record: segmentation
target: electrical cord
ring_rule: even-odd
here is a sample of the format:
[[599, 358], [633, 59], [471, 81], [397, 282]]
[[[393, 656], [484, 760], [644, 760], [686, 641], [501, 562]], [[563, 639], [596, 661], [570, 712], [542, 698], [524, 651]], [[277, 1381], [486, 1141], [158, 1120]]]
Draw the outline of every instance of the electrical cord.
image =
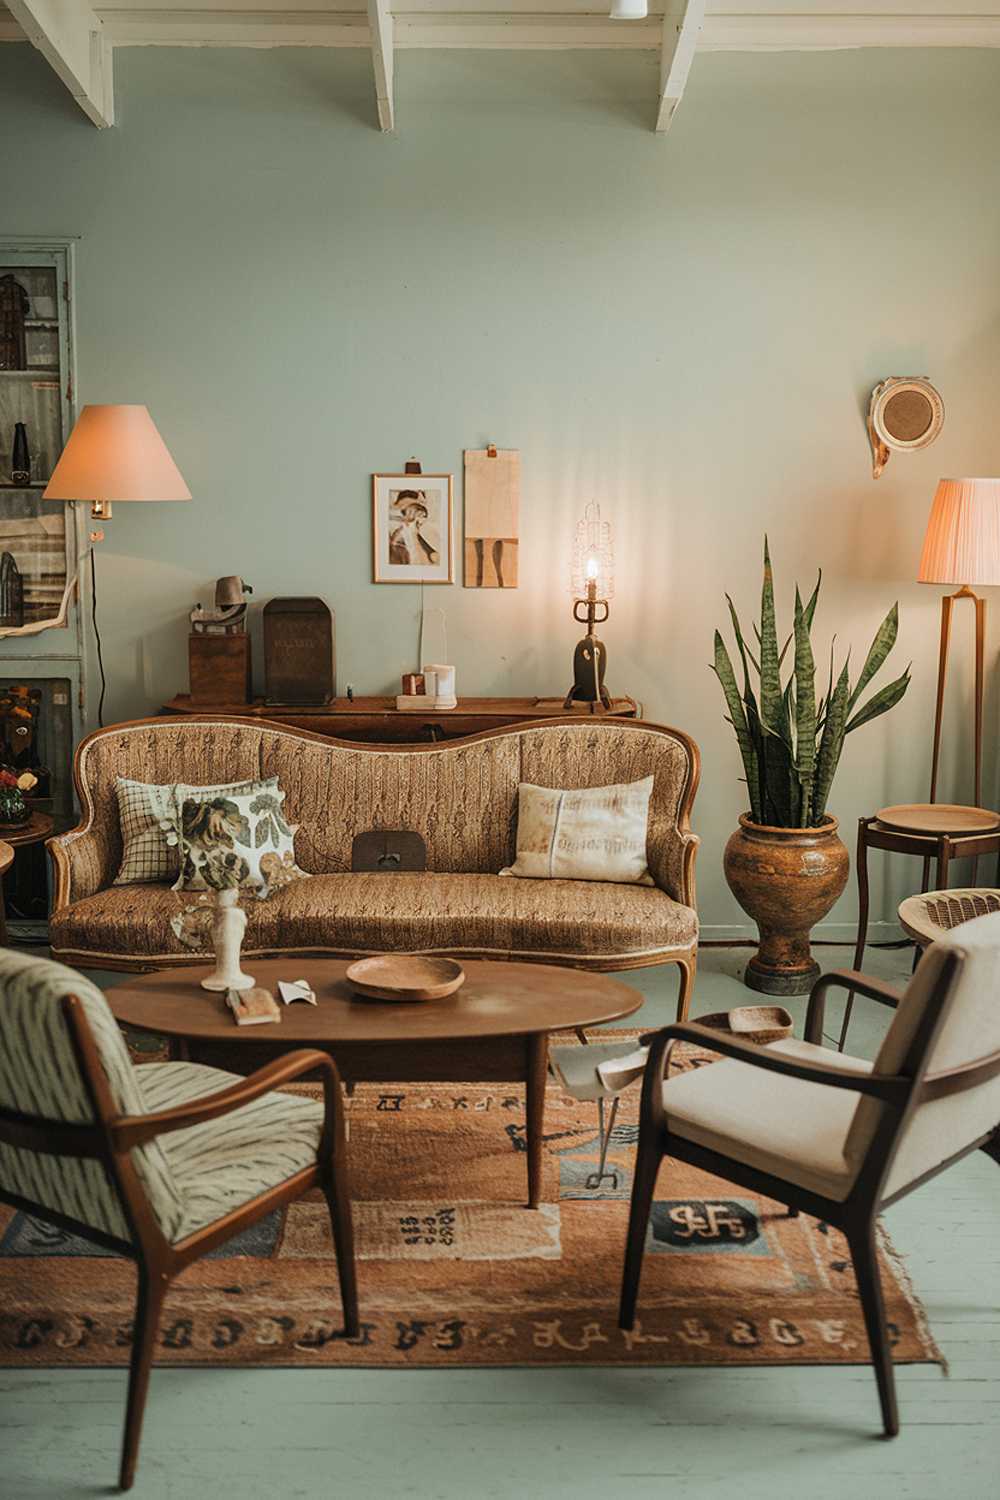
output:
[[103, 713], [106, 690], [106, 681], [100, 632], [98, 627], [96, 570], [95, 550], [92, 544], [90, 551], [91, 575], [92, 619], [101, 686], [97, 717], [99, 727], [103, 727]]

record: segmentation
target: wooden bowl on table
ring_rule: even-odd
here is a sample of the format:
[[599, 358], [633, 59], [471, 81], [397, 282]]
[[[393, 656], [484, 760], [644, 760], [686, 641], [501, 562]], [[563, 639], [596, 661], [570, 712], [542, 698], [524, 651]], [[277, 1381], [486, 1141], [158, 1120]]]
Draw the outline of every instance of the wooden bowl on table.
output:
[[458, 990], [465, 980], [465, 971], [457, 961], [445, 958], [393, 954], [359, 960], [348, 967], [346, 976], [353, 990], [367, 998], [404, 1003], [429, 1001], [445, 998]]
[[788, 1038], [792, 1035], [793, 1018], [783, 1006], [747, 1006], [720, 1013], [714, 1013], [695, 1018], [698, 1023], [745, 1041], [761, 1045], [765, 1045]]

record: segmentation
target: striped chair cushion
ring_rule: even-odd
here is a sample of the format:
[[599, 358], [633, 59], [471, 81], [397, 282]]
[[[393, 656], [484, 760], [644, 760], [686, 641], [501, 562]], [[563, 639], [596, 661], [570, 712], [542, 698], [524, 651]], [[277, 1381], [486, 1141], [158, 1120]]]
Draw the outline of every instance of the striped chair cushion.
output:
[[[94, 1117], [59, 1004], [68, 993], [79, 997], [118, 1111], [136, 1115], [145, 1109], [124, 1040], [101, 992], [87, 979], [61, 964], [0, 948], [0, 1108], [68, 1123], [90, 1123]], [[0, 1144], [0, 1194], [6, 1191], [124, 1240], [131, 1238], [118, 1195], [102, 1166], [92, 1159], [72, 1159], [26, 1151]], [[133, 1151], [132, 1160], [165, 1236], [172, 1239], [184, 1219], [184, 1203], [161, 1145], [155, 1141]]]
[[[160, 1141], [183, 1204], [183, 1216], [172, 1236], [175, 1243], [315, 1163], [324, 1116], [324, 1105], [311, 1099], [274, 1092], [220, 1118], [163, 1136]], [[237, 1076], [203, 1065], [177, 1062], [145, 1064], [134, 1071], [145, 1110], [156, 1112], [218, 1091], [242, 1080]]]

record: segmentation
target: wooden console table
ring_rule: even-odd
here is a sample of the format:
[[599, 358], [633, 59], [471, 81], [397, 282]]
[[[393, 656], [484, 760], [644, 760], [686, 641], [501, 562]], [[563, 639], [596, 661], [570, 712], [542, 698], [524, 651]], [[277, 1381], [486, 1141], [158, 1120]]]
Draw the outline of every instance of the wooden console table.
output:
[[[313, 731], [332, 738], [379, 743], [429, 741], [455, 738], [526, 721], [539, 721], [564, 715], [563, 698], [460, 698], [454, 710], [398, 711], [392, 697], [337, 698], [322, 706], [267, 704], [260, 698], [249, 704], [193, 704], [189, 695], [181, 693], [160, 709], [162, 715], [237, 716], [255, 718]], [[641, 718], [641, 706], [629, 696], [612, 700], [612, 715], [630, 718]], [[581, 704], [570, 712], [582, 720], [607, 714], [593, 715]]]

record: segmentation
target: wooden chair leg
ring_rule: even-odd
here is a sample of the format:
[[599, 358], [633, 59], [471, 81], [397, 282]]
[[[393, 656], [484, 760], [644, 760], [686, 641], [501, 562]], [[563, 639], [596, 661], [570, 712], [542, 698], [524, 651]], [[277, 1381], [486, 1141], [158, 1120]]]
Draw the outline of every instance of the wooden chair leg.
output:
[[647, 1229], [655, 1185], [662, 1154], [656, 1141], [644, 1141], [641, 1134], [636, 1153], [634, 1177], [622, 1281], [619, 1315], [619, 1326], [627, 1331], [633, 1328]]
[[692, 954], [691, 958], [678, 961], [678, 966], [680, 978], [676, 1019], [679, 1024], [688, 1020], [691, 998], [696, 974], [697, 958], [696, 954]]
[[140, 1440], [156, 1337], [168, 1282], [167, 1276], [140, 1263], [138, 1270], [138, 1283], [131, 1355], [128, 1394], [119, 1481], [120, 1490], [130, 1490], [134, 1481]]
[[900, 1432], [894, 1373], [876, 1252], [875, 1227], [873, 1222], [848, 1237], [864, 1316], [879, 1395], [885, 1435], [892, 1438]]
[[352, 1219], [349, 1196], [343, 1173], [335, 1170], [333, 1176], [321, 1184], [329, 1210], [336, 1254], [346, 1337], [357, 1338], [360, 1329]]

